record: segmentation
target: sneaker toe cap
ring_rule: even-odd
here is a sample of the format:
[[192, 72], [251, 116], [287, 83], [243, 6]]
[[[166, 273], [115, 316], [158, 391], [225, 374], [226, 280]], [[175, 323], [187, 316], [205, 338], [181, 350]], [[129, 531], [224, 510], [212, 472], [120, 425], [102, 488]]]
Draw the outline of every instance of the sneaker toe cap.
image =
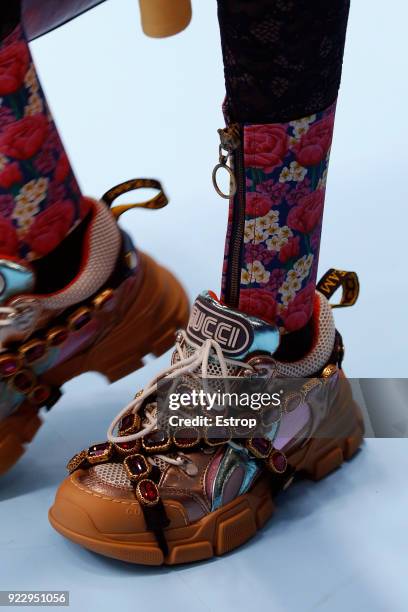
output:
[[[155, 545], [155, 539], [152, 533], [146, 530], [143, 511], [131, 490], [127, 491], [127, 495], [115, 496], [112, 492], [96, 490], [95, 486], [91, 487], [87, 486], [90, 477], [89, 470], [78, 470], [64, 480], [57, 491], [55, 501], [49, 512], [49, 518], [52, 525], [57, 531], [66, 537], [92, 550], [115, 557], [115, 545], [121, 546], [139, 544]], [[166, 512], [170, 520], [170, 527], [177, 527], [186, 525], [186, 518], [182, 505], [174, 501], [170, 503], [165, 502]], [[109, 552], [103, 550], [108, 544]]]

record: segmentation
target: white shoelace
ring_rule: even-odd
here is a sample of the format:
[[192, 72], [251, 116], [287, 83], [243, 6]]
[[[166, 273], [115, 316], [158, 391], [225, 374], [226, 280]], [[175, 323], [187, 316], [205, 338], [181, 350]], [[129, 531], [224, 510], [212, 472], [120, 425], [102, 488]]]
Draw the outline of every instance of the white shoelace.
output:
[[[0, 307], [0, 327], [4, 327], [9, 326], [12, 324], [14, 319], [18, 312], [14, 309], [16, 308], [8, 307]], [[0, 339], [0, 352], [6, 350], [1, 341]]]
[[17, 313], [15, 309], [16, 308], [8, 307], [0, 307], [0, 326], [7, 326], [11, 324], [13, 320]]
[[[218, 342], [212, 339], [208, 339], [190, 356], [186, 356], [183, 347], [189, 343], [185, 331], [179, 331], [175, 346], [180, 360], [157, 374], [153, 380], [144, 388], [143, 392], [128, 404], [115, 418], [108, 429], [107, 437], [110, 442], [121, 443], [135, 441], [150, 433], [157, 428], [157, 418], [149, 413], [145, 414], [147, 422], [139, 432], [125, 436], [115, 436], [114, 431], [124, 415], [131, 412], [137, 414], [145, 399], [158, 390], [158, 381], [166, 379], [172, 379], [185, 373], [193, 371], [200, 366], [202, 378], [218, 378], [208, 375], [208, 366], [212, 352], [214, 352], [219, 364], [223, 378], [229, 378], [228, 366], [249, 370], [254, 369], [246, 363], [230, 359], [226, 359]], [[182, 455], [174, 459], [165, 455], [156, 454], [155, 456], [172, 465], [181, 465], [185, 460], [185, 456]], [[155, 462], [149, 459], [151, 463]]]

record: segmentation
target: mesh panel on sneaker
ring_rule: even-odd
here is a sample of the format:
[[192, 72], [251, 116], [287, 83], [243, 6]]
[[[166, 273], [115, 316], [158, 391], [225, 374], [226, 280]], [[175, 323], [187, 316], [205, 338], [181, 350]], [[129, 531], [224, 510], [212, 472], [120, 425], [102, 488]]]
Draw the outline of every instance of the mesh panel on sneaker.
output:
[[103, 202], [92, 201], [94, 208], [94, 217], [91, 222], [85, 239], [88, 243], [85, 247], [86, 259], [80, 272], [76, 279], [66, 288], [49, 296], [37, 296], [44, 308], [48, 310], [63, 310], [92, 296], [108, 279], [114, 270], [121, 246], [121, 235], [117, 224], [111, 212]]
[[316, 291], [316, 295], [320, 301], [318, 329], [318, 335], [315, 346], [306, 357], [298, 361], [290, 363], [276, 362], [278, 373], [283, 376], [292, 377], [308, 377], [322, 369], [327, 363], [332, 353], [335, 340], [335, 325], [331, 307], [327, 299], [320, 293]]
[[92, 476], [96, 477], [101, 483], [124, 489], [132, 490], [132, 486], [127, 476], [122, 463], [107, 463], [105, 464], [97, 465], [89, 469], [88, 476], [92, 481]]
[[[218, 362], [211, 359], [208, 364], [208, 373], [209, 377], [222, 377], [222, 371], [220, 366]], [[193, 346], [186, 342], [183, 342], [182, 345], [186, 357], [190, 357], [196, 352], [197, 348]], [[229, 376], [236, 376], [240, 369], [233, 366], [227, 364], [227, 369]], [[173, 362], [177, 362], [181, 360], [177, 352], [173, 353]], [[201, 374], [201, 366], [200, 366], [191, 371], [196, 374]]]
[[[122, 463], [105, 463], [107, 464], [102, 464], [91, 467], [88, 471], [87, 478], [88, 483], [92, 484], [92, 480], [96, 480], [103, 484], [127, 490], [132, 490], [133, 488], [127, 476]], [[163, 472], [168, 468], [169, 464], [158, 456], [151, 456], [154, 462], [161, 472]], [[175, 457], [175, 454], [168, 453], [168, 457]]]
[[[153, 459], [156, 465], [160, 470], [162, 472], [164, 472], [169, 466], [169, 464], [158, 456], [153, 456]], [[172, 453], [166, 453], [166, 457], [167, 456], [174, 458], [176, 454]]]

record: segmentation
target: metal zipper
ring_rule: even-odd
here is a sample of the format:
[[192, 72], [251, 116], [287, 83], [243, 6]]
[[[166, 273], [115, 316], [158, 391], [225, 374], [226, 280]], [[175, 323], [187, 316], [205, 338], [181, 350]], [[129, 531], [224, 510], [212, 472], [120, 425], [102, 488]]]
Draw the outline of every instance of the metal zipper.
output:
[[[220, 161], [214, 170], [215, 174], [221, 166], [226, 169], [234, 179], [231, 183], [231, 190], [228, 196], [221, 194], [215, 180], [214, 185], [220, 196], [232, 199], [232, 222], [228, 263], [226, 275], [226, 284], [223, 299], [227, 305], [237, 308], [239, 304], [241, 269], [241, 256], [245, 224], [245, 180], [244, 159], [242, 142], [243, 138], [242, 127], [237, 124], [232, 124], [223, 130], [218, 130], [221, 142], [220, 149]], [[222, 156], [222, 149], [228, 152], [227, 156]], [[226, 165], [229, 159], [232, 167]]]

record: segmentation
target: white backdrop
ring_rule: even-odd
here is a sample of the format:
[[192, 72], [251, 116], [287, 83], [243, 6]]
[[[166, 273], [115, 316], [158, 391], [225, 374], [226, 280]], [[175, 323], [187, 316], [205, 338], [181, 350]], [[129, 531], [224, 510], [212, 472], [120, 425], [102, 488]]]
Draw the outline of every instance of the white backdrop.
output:
[[[193, 297], [205, 287], [218, 291], [228, 204], [216, 196], [211, 184], [211, 170], [217, 159], [218, 142], [217, 128], [224, 126], [220, 107], [224, 92], [223, 74], [215, 0], [195, 1], [193, 24], [182, 34], [166, 40], [151, 40], [141, 33], [137, 0], [111, 0], [33, 44], [33, 50], [47, 94], [84, 192], [98, 197], [114, 183], [136, 176], [161, 177], [171, 197], [170, 207], [160, 212], [140, 211], [130, 213], [122, 220], [140, 246], [177, 271]], [[353, 376], [407, 376], [406, 323], [408, 288], [406, 273], [408, 187], [406, 178], [407, 104], [408, 87], [406, 73], [407, 44], [405, 26], [408, 10], [404, 1], [355, 0], [352, 5], [328, 187], [320, 267], [321, 274], [329, 267], [357, 270], [361, 279], [361, 299], [353, 309], [336, 312], [339, 327], [345, 337], [347, 348], [346, 370]]]

